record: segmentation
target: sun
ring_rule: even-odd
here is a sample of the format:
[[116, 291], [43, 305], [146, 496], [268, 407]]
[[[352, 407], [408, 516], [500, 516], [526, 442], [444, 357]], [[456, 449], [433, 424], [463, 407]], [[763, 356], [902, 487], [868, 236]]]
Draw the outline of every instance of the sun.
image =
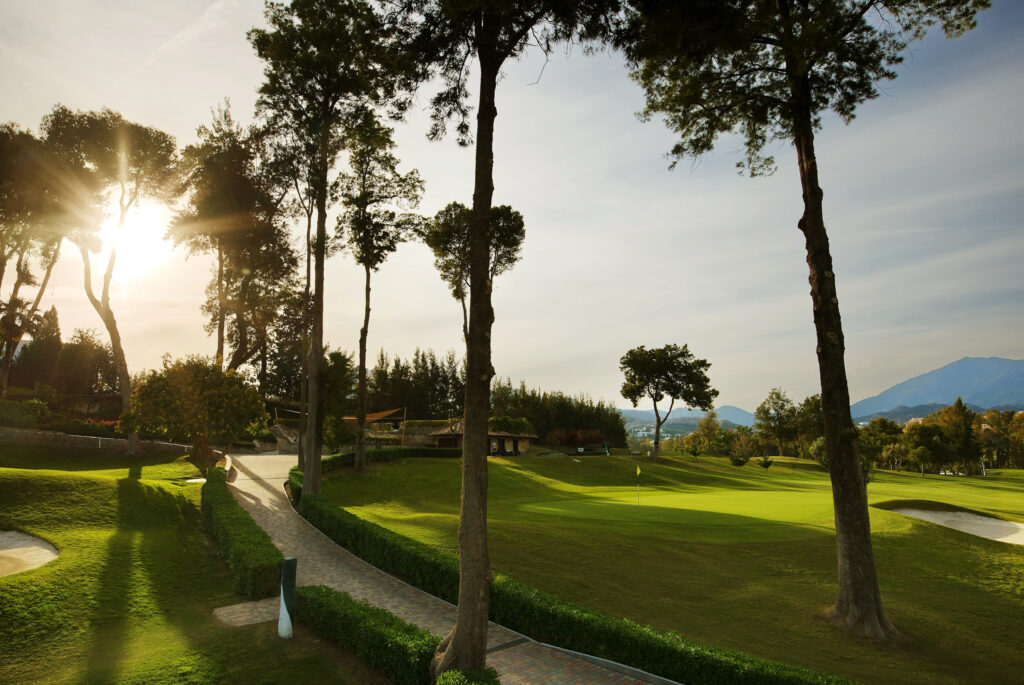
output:
[[118, 213], [116, 207], [104, 222], [98, 235], [102, 242], [102, 250], [97, 261], [105, 267], [112, 244], [117, 246], [117, 259], [114, 272], [115, 280], [134, 281], [145, 277], [161, 267], [173, 256], [174, 245], [163, 237], [172, 218], [172, 212], [166, 205], [151, 202], [131, 208], [122, 227], [118, 229]]

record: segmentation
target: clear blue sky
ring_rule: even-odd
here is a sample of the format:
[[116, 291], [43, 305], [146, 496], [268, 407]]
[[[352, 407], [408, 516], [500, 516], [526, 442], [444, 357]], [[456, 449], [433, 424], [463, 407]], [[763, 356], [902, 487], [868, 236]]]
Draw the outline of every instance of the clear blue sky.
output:
[[[753, 409], [774, 385], [798, 399], [817, 390], [815, 346], [802, 237], [795, 225], [802, 210], [794, 156], [786, 145], [777, 146], [778, 174], [754, 181], [734, 173], [741, 144], [727, 138], [707, 159], [669, 171], [665, 154], [674, 138], [659, 122], [642, 123], [634, 116], [644, 102], [616, 54], [585, 55], [557, 50], [537, 83], [545, 59], [534, 53], [508, 68], [499, 88], [495, 156], [495, 201], [522, 210], [528, 227], [523, 262], [495, 283], [494, 363], [498, 373], [540, 388], [588, 393], [627, 406], [619, 396], [618, 358], [631, 346], [683, 343], [712, 362], [711, 376], [723, 403]], [[846, 338], [851, 395], [854, 401], [964, 356], [1024, 357], [1024, 138], [1020, 130], [1024, 101], [1024, 3], [996, 0], [975, 31], [953, 42], [937, 34], [916, 45], [881, 97], [862, 106], [850, 127], [829, 116], [818, 138], [818, 153]], [[57, 101], [81, 110], [110, 106], [133, 120], [164, 129], [186, 145], [226, 95], [238, 120], [250, 120], [262, 67], [244, 38], [246, 29], [263, 22], [258, 2], [192, 0], [169, 3], [68, 0], [32, 3], [1, 0], [0, 13], [0, 117], [33, 129]], [[176, 254], [115, 276], [114, 303], [132, 370], [156, 366], [162, 354], [213, 353], [199, 310], [209, 276], [210, 261]], [[375, 276], [369, 347], [407, 356], [416, 348], [459, 349], [461, 314], [433, 269], [429, 252], [421, 245], [405, 245]], [[398, 156], [427, 179], [422, 211], [432, 213], [452, 200], [470, 203], [473, 154], [450, 141], [427, 143], [425, 114], [416, 111], [398, 131]], [[361, 273], [344, 254], [328, 263], [327, 338], [333, 347], [355, 349], [361, 317]], [[57, 304], [65, 336], [77, 327], [103, 328], [82, 293], [80, 258], [66, 249], [46, 304]]]

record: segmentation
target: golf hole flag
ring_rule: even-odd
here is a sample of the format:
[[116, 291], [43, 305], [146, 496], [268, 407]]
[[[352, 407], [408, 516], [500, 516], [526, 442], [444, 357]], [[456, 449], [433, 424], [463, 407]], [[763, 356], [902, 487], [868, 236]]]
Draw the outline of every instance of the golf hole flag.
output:
[[639, 504], [640, 493], [639, 478], [641, 474], [641, 470], [638, 464], [636, 467], [637, 483], [637, 504]]

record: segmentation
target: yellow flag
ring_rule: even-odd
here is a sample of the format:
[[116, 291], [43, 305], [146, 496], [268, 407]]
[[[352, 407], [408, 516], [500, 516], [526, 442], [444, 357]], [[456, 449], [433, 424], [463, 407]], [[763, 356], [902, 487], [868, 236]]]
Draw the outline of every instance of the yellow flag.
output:
[[637, 465], [636, 470], [636, 474], [637, 476], [641, 475], [641, 470], [639, 466], [640, 465]]

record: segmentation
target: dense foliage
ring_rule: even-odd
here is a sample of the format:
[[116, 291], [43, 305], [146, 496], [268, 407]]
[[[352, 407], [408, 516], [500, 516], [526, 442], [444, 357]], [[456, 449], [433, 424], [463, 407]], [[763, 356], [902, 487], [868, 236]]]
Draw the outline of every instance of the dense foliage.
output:
[[210, 469], [202, 489], [201, 509], [205, 525], [221, 549], [232, 572], [236, 591], [251, 599], [258, 599], [275, 595], [279, 588], [282, 555], [274, 545], [265, 531], [257, 525], [235, 500], [227, 486], [223, 469]]
[[162, 370], [149, 372], [135, 388], [133, 409], [122, 418], [127, 429], [150, 433], [174, 440], [187, 440], [199, 445], [212, 441], [229, 446], [247, 434], [261, 431], [266, 425], [267, 415], [256, 389], [233, 371], [223, 371], [217, 363], [198, 356], [172, 362], [169, 357], [165, 358]]
[[621, 413], [612, 405], [602, 400], [595, 402], [586, 395], [571, 396], [558, 391], [551, 392], [528, 388], [523, 381], [518, 387], [513, 386], [510, 379], [496, 379], [491, 388], [491, 415], [527, 419], [543, 444], [576, 444], [570, 434], [577, 431], [588, 432], [583, 442], [602, 442], [606, 440], [614, 447], [626, 447], [626, 429]]

